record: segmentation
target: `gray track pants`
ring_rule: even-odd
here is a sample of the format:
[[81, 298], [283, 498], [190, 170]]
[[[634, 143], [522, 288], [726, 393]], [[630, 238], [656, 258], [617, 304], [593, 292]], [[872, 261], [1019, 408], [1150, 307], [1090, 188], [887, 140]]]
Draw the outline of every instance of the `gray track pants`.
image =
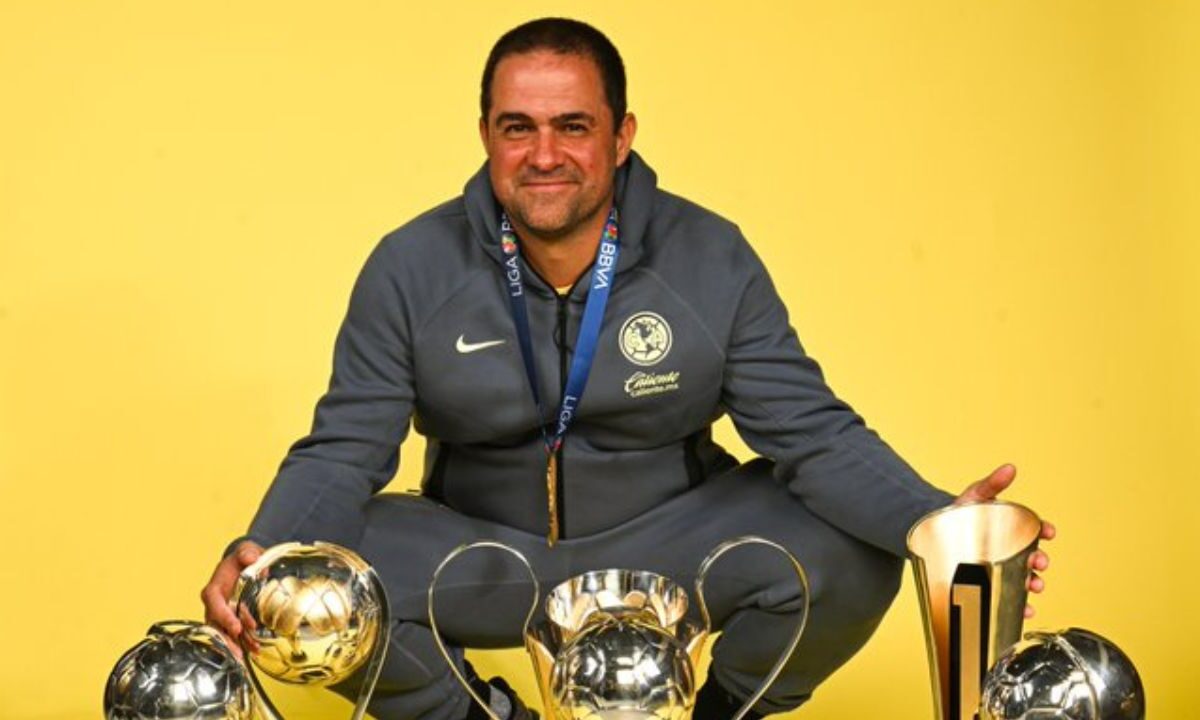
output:
[[[783, 674], [755, 709], [763, 713], [783, 712], [804, 703], [815, 687], [859, 650], [874, 631], [899, 588], [902, 560], [848, 536], [813, 515], [771, 477], [771, 463], [760, 460], [741, 466], [612, 529], [591, 536], [567, 539], [548, 549], [545, 538], [463, 515], [415, 495], [382, 494], [370, 501], [367, 526], [360, 552], [377, 570], [388, 589], [394, 620], [387, 660], [369, 711], [380, 720], [461, 720], [470, 703], [438, 652], [427, 624], [426, 593], [435, 567], [458, 545], [479, 540], [497, 540], [518, 549], [531, 562], [544, 592], [569, 577], [595, 568], [645, 569], [671, 577], [692, 595], [697, 569], [703, 558], [721, 541], [747, 534], [763, 536], [788, 548], [803, 564], [810, 582], [811, 612], [805, 636]], [[802, 598], [794, 572], [779, 552], [755, 544], [732, 551], [714, 565], [704, 587], [715, 627], [721, 630], [710, 671], [723, 688], [739, 698], [749, 697], [772, 667], [794, 629]], [[521, 626], [534, 592], [526, 570], [509, 553], [481, 548], [463, 555], [443, 573], [438, 583], [436, 615], [443, 636], [456, 646], [489, 648], [521, 646]], [[335, 689], [354, 699], [357, 682], [353, 679]]]

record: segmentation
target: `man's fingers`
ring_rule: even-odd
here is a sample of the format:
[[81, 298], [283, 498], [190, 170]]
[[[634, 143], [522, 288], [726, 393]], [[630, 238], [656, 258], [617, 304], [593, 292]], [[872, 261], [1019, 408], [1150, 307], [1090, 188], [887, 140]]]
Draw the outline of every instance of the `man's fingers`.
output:
[[1041, 593], [1045, 588], [1045, 582], [1041, 577], [1036, 574], [1032, 574], [1027, 584], [1029, 591], [1036, 593]]
[[1057, 535], [1057, 529], [1052, 523], [1043, 520], [1042, 525], [1040, 538], [1046, 540], [1051, 540]]
[[224, 595], [220, 587], [214, 583], [210, 583], [202, 592], [201, 597], [206, 609], [206, 623], [214, 626], [221, 630], [231, 637], [237, 637], [242, 632], [241, 624], [229, 606], [228, 600]]
[[206, 622], [217, 627], [230, 636], [236, 638], [242, 633], [242, 625], [230, 607], [230, 600], [239, 575], [243, 568], [255, 561], [262, 553], [262, 549], [253, 543], [244, 543], [237, 551], [220, 562], [208, 584], [201, 593], [201, 599], [206, 609]]
[[1009, 487], [1015, 479], [1016, 473], [1016, 467], [1011, 464], [1007, 463], [1000, 466], [982, 481], [982, 489], [987, 495], [987, 500], [995, 497]]
[[1031, 554], [1028, 561], [1029, 568], [1036, 571], [1044, 571], [1049, 567], [1050, 563], [1049, 557], [1045, 552], [1038, 550]]
[[956, 504], [986, 501], [993, 499], [1011, 485], [1016, 475], [1016, 469], [1014, 465], [1006, 463], [995, 470], [986, 477], [968, 486], [959, 496], [956, 500]]
[[257, 626], [256, 622], [245, 605], [239, 604], [238, 609], [238, 615], [242, 626], [249, 631], [242, 635], [241, 639], [252, 652], [258, 652], [260, 647], [253, 633]]
[[238, 560], [241, 564], [243, 568], [255, 562], [261, 555], [263, 551], [261, 547], [251, 543], [244, 543], [239, 548], [236, 554]]
[[209, 582], [199, 594], [205, 607], [205, 622], [221, 631], [231, 639], [237, 639], [242, 635], [245, 624], [239, 619], [231, 606], [231, 599], [239, 576], [243, 569], [257, 560], [263, 554], [263, 548], [252, 541], [244, 541], [237, 549], [218, 564]]
[[238, 660], [244, 662], [245, 660], [243, 651], [241, 647], [234, 639], [234, 638], [223, 632], [218, 627], [218, 630], [222, 635], [226, 645]]
[[1024, 612], [1024, 617], [1027, 619], [1033, 618], [1036, 613], [1035, 608], [1030, 605], [1026, 605]]

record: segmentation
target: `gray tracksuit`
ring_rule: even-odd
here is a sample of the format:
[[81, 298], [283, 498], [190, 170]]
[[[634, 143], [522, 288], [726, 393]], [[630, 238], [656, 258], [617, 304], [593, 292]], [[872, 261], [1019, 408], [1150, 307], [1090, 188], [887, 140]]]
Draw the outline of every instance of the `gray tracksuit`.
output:
[[[607, 537], [605, 548], [620, 546], [613, 532], [685, 497], [702, 497], [703, 486], [737, 465], [710, 437], [711, 422], [727, 412], [750, 447], [774, 463], [759, 466], [783, 495], [772, 504], [779, 512], [737, 530], [767, 529], [789, 523], [826, 523], [861, 543], [903, 557], [905, 533], [916, 518], [952, 499], [923, 481], [827, 387], [816, 363], [804, 354], [765, 269], [736, 226], [709, 211], [657, 188], [655, 173], [634, 153], [616, 175], [622, 250], [589, 381], [559, 456], [559, 508], [564, 550], [593, 537]], [[485, 168], [468, 181], [462, 196], [433, 209], [386, 236], [370, 256], [356, 284], [336, 345], [332, 382], [318, 405], [312, 433], [293, 445], [251, 526], [250, 537], [265, 545], [288, 540], [325, 540], [374, 551], [373, 563], [391, 566], [410, 544], [370, 539], [372, 500], [393, 476], [410, 417], [428, 441], [422, 492], [443, 510], [439, 522], [467, 522], [474, 530], [544, 537], [548, 523], [542, 426], [551, 422], [559, 402], [589, 285], [588, 271], [564, 299], [527, 268], [526, 299], [545, 415], [538, 418], [526, 379], [506, 291], [498, 229], [499, 212]], [[388, 580], [401, 619], [421, 617], [416, 604], [404, 611], [406, 588]], [[774, 710], [797, 703], [813, 683], [763, 706]], [[721, 683], [744, 696], [748, 681], [729, 675]], [[392, 574], [413, 572], [407, 581], [423, 592], [420, 575], [404, 562]], [[421, 549], [421, 573], [441, 546]], [[580, 569], [578, 562], [545, 571], [552, 576]], [[391, 530], [403, 537], [405, 520], [393, 516]], [[712, 518], [727, 512], [725, 505], [711, 508]], [[539, 554], [553, 565], [554, 550]]]
[[[816, 363], [803, 352], [765, 269], [734, 224], [656, 187], [656, 175], [635, 153], [618, 173], [621, 256], [592, 371], [575, 420], [560, 455], [562, 527], [564, 538], [595, 533], [646, 511], [730, 465], [732, 459], [710, 440], [711, 423], [729, 412], [748, 446], [776, 463], [775, 475], [817, 515], [852, 535], [900, 556], [912, 520], [950, 499], [927, 484], [828, 390]], [[526, 296], [546, 417], [537, 417], [523, 369], [501, 268], [498, 208], [482, 169], [467, 184], [464, 195], [438, 207], [383, 238], [359, 277], [335, 348], [334, 374], [327, 394], [318, 403], [313, 431], [292, 448], [251, 527], [250, 535], [266, 543], [298, 538], [338, 541], [354, 547], [361, 531], [365, 501], [392, 478], [410, 417], [429, 440], [422, 491], [461, 512], [534, 532], [545, 533], [545, 456], [539, 426], [550, 422], [560, 397], [591, 274], [576, 283], [568, 300], [526, 271]], [[624, 352], [640, 331], [667, 329], [668, 345], [631, 360]], [[475, 343], [505, 342], [469, 352]]]

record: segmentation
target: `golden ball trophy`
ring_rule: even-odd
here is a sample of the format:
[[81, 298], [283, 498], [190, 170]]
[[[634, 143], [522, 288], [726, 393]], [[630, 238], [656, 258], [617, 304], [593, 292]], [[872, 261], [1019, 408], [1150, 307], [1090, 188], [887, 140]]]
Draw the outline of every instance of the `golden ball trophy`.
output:
[[254, 668], [285, 683], [324, 686], [343, 681], [366, 664], [364, 680], [351, 720], [362, 720], [380, 673], [387, 651], [390, 614], [386, 593], [375, 571], [355, 553], [334, 544], [318, 542], [312, 545], [288, 543], [269, 548], [241, 573], [234, 596], [243, 626], [242, 643], [248, 674], [259, 698], [261, 709], [267, 720], [278, 720], [282, 717], [266, 692]]

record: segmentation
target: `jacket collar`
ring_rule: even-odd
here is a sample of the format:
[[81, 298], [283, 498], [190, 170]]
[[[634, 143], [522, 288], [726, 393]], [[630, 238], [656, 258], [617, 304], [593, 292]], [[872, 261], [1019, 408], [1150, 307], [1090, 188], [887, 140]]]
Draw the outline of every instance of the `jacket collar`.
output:
[[[637, 153], [631, 152], [625, 163], [617, 169], [615, 179], [615, 194], [617, 207], [620, 214], [620, 256], [617, 268], [618, 276], [636, 264], [642, 255], [644, 238], [651, 218], [657, 187], [657, 178], [654, 172]], [[501, 209], [494, 195], [486, 163], [470, 178], [464, 188], [464, 200], [468, 220], [472, 233], [488, 255], [499, 264], [503, 262], [503, 255], [499, 243], [499, 221]], [[586, 287], [588, 283], [582, 280], [577, 285]]]

